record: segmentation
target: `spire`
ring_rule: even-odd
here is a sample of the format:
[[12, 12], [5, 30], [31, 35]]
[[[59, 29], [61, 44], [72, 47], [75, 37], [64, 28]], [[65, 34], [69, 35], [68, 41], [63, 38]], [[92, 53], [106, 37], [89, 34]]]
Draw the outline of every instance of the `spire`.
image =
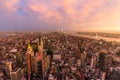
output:
[[32, 51], [32, 48], [29, 43], [27, 49], [28, 50]]

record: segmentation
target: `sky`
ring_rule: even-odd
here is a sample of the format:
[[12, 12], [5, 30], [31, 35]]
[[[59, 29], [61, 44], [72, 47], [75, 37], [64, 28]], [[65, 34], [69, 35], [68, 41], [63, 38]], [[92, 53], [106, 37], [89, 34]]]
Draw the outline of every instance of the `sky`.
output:
[[60, 29], [66, 30], [85, 31], [120, 31], [120, 0], [0, 0], [0, 31], [41, 31], [58, 30], [62, 30]]

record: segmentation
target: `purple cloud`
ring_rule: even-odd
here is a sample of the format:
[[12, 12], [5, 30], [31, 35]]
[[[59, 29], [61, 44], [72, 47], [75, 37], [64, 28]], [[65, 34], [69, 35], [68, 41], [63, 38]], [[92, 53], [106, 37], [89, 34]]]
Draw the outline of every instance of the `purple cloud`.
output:
[[99, 30], [104, 30], [105, 28], [110, 30], [115, 30], [119, 28], [120, 24], [119, 25], [120, 15], [120, 10], [119, 12], [120, 6], [120, 1], [118, 0], [77, 0], [36, 0], [1, 0], [0, 3], [0, 30], [39, 30], [37, 29], [44, 30], [54, 30], [64, 28], [62, 29], [81, 30], [94, 30], [92, 29]]

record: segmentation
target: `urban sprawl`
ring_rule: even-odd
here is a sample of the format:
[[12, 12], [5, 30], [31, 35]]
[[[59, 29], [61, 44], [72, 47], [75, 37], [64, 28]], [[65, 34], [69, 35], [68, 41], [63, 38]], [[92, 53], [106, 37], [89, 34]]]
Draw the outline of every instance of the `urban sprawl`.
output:
[[104, 40], [100, 39], [94, 39], [71, 35], [66, 32], [62, 31], [63, 32], [47, 32], [43, 33], [33, 32], [21, 32], [5, 33], [1, 33], [0, 36], [0, 80], [120, 80], [120, 43], [114, 41], [108, 42]]

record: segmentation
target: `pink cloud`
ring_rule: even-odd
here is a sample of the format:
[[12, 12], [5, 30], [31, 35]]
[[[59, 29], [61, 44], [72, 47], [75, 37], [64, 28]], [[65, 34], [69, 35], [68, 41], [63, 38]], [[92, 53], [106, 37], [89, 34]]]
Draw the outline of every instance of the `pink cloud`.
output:
[[65, 11], [66, 11], [68, 15], [72, 15], [76, 13], [75, 5], [77, 4], [79, 0], [63, 0], [63, 7]]
[[[46, 22], [47, 23], [61, 24], [70, 25], [74, 27], [76, 26], [80, 28], [82, 28], [79, 26], [92, 26], [94, 27], [103, 25], [101, 26], [109, 25], [107, 26], [114, 25], [119, 25], [118, 21], [120, 20], [120, 10], [119, 12], [120, 6], [120, 0], [86, 0], [51, 0], [23, 0], [27, 3], [26, 4], [23, 8], [26, 13], [34, 15], [33, 17], [38, 18], [40, 18], [37, 20], [42, 20]], [[20, 0], [1, 0], [0, 3], [0, 10], [4, 11], [8, 11], [11, 12], [11, 15], [15, 14], [15, 16], [19, 15], [14, 13], [16, 11], [17, 13], [18, 4]], [[27, 18], [22, 16], [23, 18], [21, 19], [23, 19]], [[14, 16], [10, 16], [13, 17], [15, 17]]]
[[104, 2], [104, 0], [101, 0], [97, 1], [99, 0], [95, 1], [97, 0], [94, 0], [86, 2], [83, 6], [82, 4], [82, 10], [80, 15], [82, 15], [80, 16], [84, 18], [87, 17], [90, 13], [91, 12], [95, 9], [98, 9], [98, 7], [102, 7], [101, 6]]
[[[58, 12], [53, 8], [55, 7], [48, 8], [50, 7], [48, 6], [44, 3], [39, 3], [36, 1], [33, 0], [29, 3], [28, 1], [28, 5], [29, 9], [33, 11], [34, 12], [36, 13], [34, 14], [41, 14], [41, 16], [37, 16], [44, 19], [46, 19], [46, 21], [52, 20], [51, 19], [52, 16], [54, 20], [52, 21], [56, 21], [57, 19], [57, 21], [62, 20], [62, 17], [59, 12]], [[53, 4], [49, 6], [53, 6], [53, 5], [56, 6], [58, 6]]]
[[[117, 3], [114, 3], [114, 1], [108, 1], [108, 2], [113, 3], [112, 2], [115, 4], [112, 4], [114, 5], [106, 7], [106, 5], [104, 6], [103, 4], [107, 3], [106, 2], [105, 0], [100, 0], [98, 1], [94, 0], [96, 1], [92, 1], [88, 2], [90, 1], [87, 2], [83, 5], [81, 5], [82, 9], [83, 10], [77, 13], [80, 13], [76, 16], [74, 16], [71, 18], [73, 23], [71, 24], [78, 26], [82, 25], [83, 26], [88, 26], [86, 25], [92, 26], [90, 25], [95, 26], [93, 25], [98, 26], [102, 24], [105, 25], [103, 26], [110, 24], [108, 23], [112, 24], [110, 23], [117, 24], [116, 21], [115, 23], [116, 19], [118, 20], [117, 16], [118, 17], [120, 18], [119, 11], [120, 8], [118, 4], [120, 4], [116, 2]], [[93, 15], [90, 13], [96, 10], [98, 10], [98, 12], [97, 12]], [[90, 16], [90, 18], [86, 18], [88, 17]]]
[[16, 10], [16, 7], [18, 0], [1, 0], [0, 2], [0, 6], [2, 10], [8, 11], [12, 11]]

